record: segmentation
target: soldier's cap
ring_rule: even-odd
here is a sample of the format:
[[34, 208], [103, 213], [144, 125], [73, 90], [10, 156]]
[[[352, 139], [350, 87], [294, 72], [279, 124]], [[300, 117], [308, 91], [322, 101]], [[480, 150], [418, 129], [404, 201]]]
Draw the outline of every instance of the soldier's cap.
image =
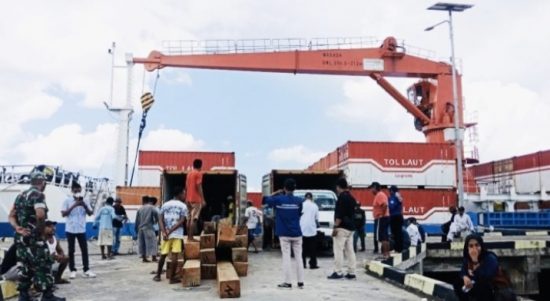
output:
[[56, 225], [57, 223], [56, 221], [48, 220], [45, 221], [45, 226], [49, 226]]
[[37, 171], [33, 171], [30, 175], [30, 177], [31, 181], [40, 180], [46, 180], [46, 178], [43, 172]]

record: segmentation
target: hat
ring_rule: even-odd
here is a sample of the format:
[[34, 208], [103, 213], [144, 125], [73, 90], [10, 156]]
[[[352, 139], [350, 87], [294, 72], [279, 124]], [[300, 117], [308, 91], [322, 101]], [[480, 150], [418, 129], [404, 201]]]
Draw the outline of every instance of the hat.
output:
[[398, 192], [399, 190], [397, 186], [395, 185], [391, 185], [389, 189], [391, 192]]
[[45, 226], [49, 226], [56, 225], [57, 223], [56, 221], [48, 220], [45, 221]]
[[376, 182], [372, 182], [372, 183], [369, 187], [368, 185], [368, 189], [375, 188], [378, 190], [382, 189], [381, 188], [381, 187], [380, 183], [375, 181]]
[[40, 180], [46, 180], [46, 178], [44, 174], [42, 172], [38, 171], [33, 171], [30, 175], [30, 179], [31, 181]]

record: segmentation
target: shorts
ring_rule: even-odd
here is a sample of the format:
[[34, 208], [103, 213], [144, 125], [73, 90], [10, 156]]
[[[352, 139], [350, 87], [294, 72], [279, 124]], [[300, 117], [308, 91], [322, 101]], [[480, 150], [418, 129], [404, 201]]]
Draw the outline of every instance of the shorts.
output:
[[389, 241], [388, 229], [389, 227], [390, 222], [389, 217], [383, 217], [378, 219], [378, 229], [376, 229], [376, 240], [380, 242], [385, 241]]
[[180, 253], [183, 251], [183, 240], [179, 238], [173, 238], [166, 240], [162, 241], [161, 248], [161, 255], [175, 254]]
[[113, 244], [113, 233], [112, 229], [103, 229], [99, 231], [98, 238], [98, 245], [101, 246], [112, 246]]
[[198, 220], [201, 212], [202, 207], [202, 203], [189, 203], [189, 217], [191, 221]]
[[256, 235], [255, 234], [256, 230], [254, 229], [248, 229], [248, 241], [250, 242], [254, 240]]

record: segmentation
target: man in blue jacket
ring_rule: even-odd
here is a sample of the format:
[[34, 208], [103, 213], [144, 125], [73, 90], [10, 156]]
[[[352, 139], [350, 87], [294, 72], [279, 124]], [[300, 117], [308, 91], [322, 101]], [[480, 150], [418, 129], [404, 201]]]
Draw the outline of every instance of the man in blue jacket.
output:
[[403, 250], [403, 233], [402, 228], [404, 223], [403, 214], [403, 201], [397, 186], [393, 185], [389, 188], [390, 192], [389, 203], [390, 223], [390, 227], [391, 231], [394, 241], [394, 249], [397, 253], [401, 253]]
[[264, 203], [275, 209], [275, 235], [279, 236], [283, 260], [283, 264], [284, 282], [278, 285], [279, 288], [292, 288], [291, 279], [291, 247], [294, 254], [295, 263], [297, 274], [298, 283], [298, 288], [303, 288], [304, 284], [304, 269], [301, 261], [302, 255], [302, 234], [300, 224], [300, 218], [302, 210], [302, 199], [294, 196], [293, 193], [296, 187], [296, 182], [289, 178], [284, 183], [284, 189], [275, 191], [272, 195], [264, 200]]

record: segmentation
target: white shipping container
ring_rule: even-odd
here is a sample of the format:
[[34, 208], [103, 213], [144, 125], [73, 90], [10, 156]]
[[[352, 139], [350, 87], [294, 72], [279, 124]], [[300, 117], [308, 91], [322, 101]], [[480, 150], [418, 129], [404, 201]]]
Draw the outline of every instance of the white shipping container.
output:
[[158, 167], [153, 167], [141, 166], [139, 167], [137, 177], [138, 175], [138, 185], [136, 186], [145, 186], [160, 187], [162, 173], [162, 169]]
[[550, 192], [550, 166], [545, 170], [538, 170], [526, 172], [517, 172], [514, 176], [514, 182], [517, 193], [539, 193], [543, 190]]
[[339, 167], [343, 170], [352, 186], [365, 186], [370, 185], [374, 180], [384, 185], [396, 185], [402, 187], [415, 187], [419, 186], [441, 188], [451, 188], [456, 187], [456, 173], [454, 161], [442, 160], [434, 160], [422, 166], [416, 167], [385, 167], [370, 159], [352, 159], [354, 163], [346, 163]]

